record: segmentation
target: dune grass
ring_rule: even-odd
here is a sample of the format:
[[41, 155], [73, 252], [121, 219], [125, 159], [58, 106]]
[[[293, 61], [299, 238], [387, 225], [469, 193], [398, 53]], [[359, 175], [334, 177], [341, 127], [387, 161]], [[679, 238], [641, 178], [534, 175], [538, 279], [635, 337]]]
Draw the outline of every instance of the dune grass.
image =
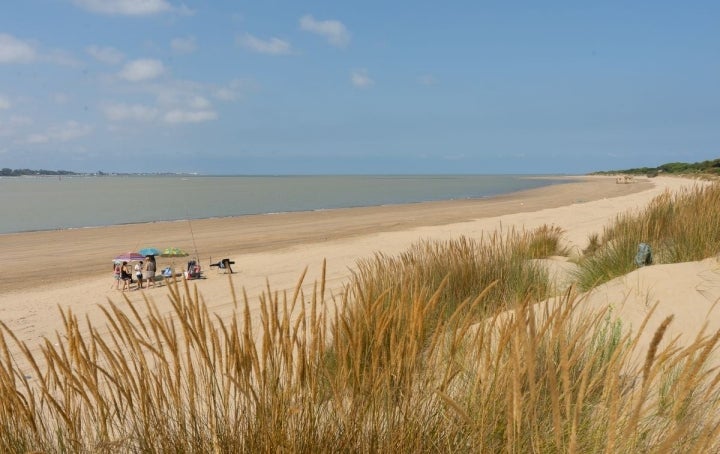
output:
[[448, 279], [439, 296], [439, 307], [432, 317], [448, 316], [465, 300], [476, 296], [495, 282], [485, 304], [479, 307], [491, 313], [498, 309], [509, 308], [517, 299], [530, 298], [536, 300], [543, 299], [549, 295], [550, 285], [546, 269], [528, 260], [563, 253], [560, 249], [561, 228], [544, 226], [529, 232], [496, 232], [487, 238], [475, 240], [464, 237], [449, 241], [420, 241], [396, 257], [390, 257], [378, 252], [370, 259], [359, 260], [350, 283], [345, 289], [352, 294], [349, 299], [374, 301], [381, 297], [387, 306], [404, 292], [411, 291], [410, 299], [417, 292], [437, 289], [443, 281]]
[[576, 277], [580, 288], [586, 290], [619, 276], [626, 274], [636, 268], [634, 258], [640, 243], [646, 243], [651, 246], [653, 253], [653, 262], [657, 264], [700, 260], [720, 253], [720, 183], [715, 183], [698, 186], [672, 194], [665, 193], [657, 197], [644, 209], [636, 213], [626, 213], [618, 216], [612, 224], [604, 229], [601, 240], [596, 236], [592, 237], [585, 256], [579, 261], [580, 269]]
[[572, 290], [538, 305], [552, 290], [545, 273], [532, 259], [556, 254], [560, 230], [548, 226], [531, 233], [511, 232], [476, 241], [464, 238], [446, 242], [421, 242], [397, 257], [377, 256], [360, 264], [344, 291], [334, 298], [326, 293], [324, 277], [309, 287], [300, 282], [293, 294], [268, 290], [259, 296], [260, 320], [253, 323], [248, 295], [233, 295], [235, 312], [221, 319], [210, 313], [201, 295], [184, 281], [169, 286], [170, 315], [162, 315], [151, 300], [142, 309], [128, 300], [104, 305], [105, 323], [98, 327], [67, 309], [61, 310], [66, 329], [37, 348], [21, 341], [3, 324], [0, 333], [0, 452], [155, 452], [159, 453], [254, 452], [717, 452], [720, 448], [719, 373], [707, 367], [720, 335], [701, 333], [690, 346], [682, 348], [663, 340], [670, 318], [658, 328], [641, 365], [632, 356], [644, 327], [628, 333], [609, 310], [589, 312]]

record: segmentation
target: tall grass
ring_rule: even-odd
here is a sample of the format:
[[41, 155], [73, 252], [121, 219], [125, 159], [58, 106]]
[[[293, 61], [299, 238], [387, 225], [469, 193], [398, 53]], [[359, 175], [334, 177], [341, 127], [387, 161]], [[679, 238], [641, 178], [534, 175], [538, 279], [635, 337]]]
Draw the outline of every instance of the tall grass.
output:
[[[373, 258], [359, 261], [350, 283], [346, 285], [340, 312], [333, 325], [334, 345], [326, 354], [332, 362], [339, 356], [358, 363], [344, 365], [356, 372], [346, 380], [354, 386], [373, 386], [376, 374], [385, 374], [385, 367], [393, 363], [391, 355], [398, 354], [413, 358], [419, 357], [433, 335], [437, 335], [440, 326], [450, 319], [481, 320], [499, 311], [511, 308], [519, 299], [528, 298], [536, 301], [547, 298], [551, 289], [547, 271], [531, 259], [553, 254], [557, 252], [561, 230], [545, 226], [530, 232], [496, 232], [482, 242], [463, 237], [448, 241], [420, 241], [395, 258], [377, 252]], [[414, 360], [410, 372], [427, 365], [421, 360]], [[412, 378], [414, 374], [396, 374]], [[346, 354], [351, 349], [354, 355]]]
[[294, 452], [712, 452], [720, 449], [718, 399], [720, 374], [705, 367], [720, 335], [700, 335], [687, 349], [663, 343], [664, 328], [659, 329], [642, 365], [631, 360], [640, 334], [625, 332], [611, 313], [582, 311], [582, 299], [569, 292], [538, 306], [540, 279], [508, 284], [503, 279], [524, 275], [522, 270], [513, 271], [506, 261], [532, 266], [525, 253], [537, 238], [517, 234], [514, 240], [495, 237], [485, 246], [466, 239], [442, 244], [421, 243], [399, 259], [385, 258], [365, 265], [334, 306], [326, 293], [323, 278], [307, 293], [300, 284], [292, 294], [268, 290], [259, 297], [260, 325], [253, 326], [248, 295], [236, 296], [233, 316], [221, 319], [211, 314], [201, 296], [185, 282], [169, 286], [170, 315], [162, 315], [153, 302], [146, 300], [142, 309], [129, 301], [104, 305], [105, 323], [99, 327], [66, 309], [60, 311], [66, 328], [36, 353], [3, 324], [0, 333], [0, 452]]
[[695, 187], [671, 194], [667, 192], [657, 197], [644, 209], [636, 213], [626, 213], [617, 217], [613, 224], [604, 229], [601, 242], [588, 249], [588, 255], [579, 261], [580, 269], [577, 278], [580, 288], [586, 290], [594, 286], [625, 274], [636, 268], [634, 259], [639, 243], [647, 243], [652, 247], [654, 263], [674, 263], [699, 260], [718, 254], [720, 250], [720, 183], [715, 183]]
[[481, 309], [494, 310], [510, 307], [516, 300], [525, 298], [544, 299], [550, 292], [547, 272], [543, 267], [529, 260], [563, 253], [559, 244], [563, 231], [556, 227], [543, 226], [529, 232], [522, 231], [494, 232], [489, 237], [475, 240], [464, 237], [448, 241], [420, 241], [395, 258], [377, 252], [373, 258], [360, 260], [346, 291], [352, 293], [350, 299], [374, 301], [382, 296], [385, 305], [391, 304], [401, 293], [409, 290], [412, 295], [419, 292], [437, 289], [443, 281], [447, 279], [439, 298], [439, 307], [433, 317], [450, 315], [464, 300], [477, 296], [492, 283], [496, 282]]

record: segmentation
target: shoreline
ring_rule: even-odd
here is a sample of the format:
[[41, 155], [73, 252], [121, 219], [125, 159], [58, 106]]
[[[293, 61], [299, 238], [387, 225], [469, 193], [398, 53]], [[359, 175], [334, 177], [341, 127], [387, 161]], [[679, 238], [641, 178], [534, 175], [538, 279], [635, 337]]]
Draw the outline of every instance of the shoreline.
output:
[[[146, 304], [153, 304], [161, 314], [171, 315], [171, 308], [167, 302], [169, 289], [163, 285], [140, 291], [116, 291], [112, 270], [112, 258], [120, 253], [145, 247], [181, 247], [194, 255], [196, 247], [206, 279], [186, 281], [190, 291], [199, 293], [214, 316], [221, 319], [235, 312], [246, 301], [254, 326], [261, 318], [259, 299], [271, 292], [281, 298], [290, 298], [298, 287], [304, 295], [311, 295], [318, 281], [325, 279], [325, 310], [333, 311], [334, 304], [342, 304], [342, 291], [358, 261], [379, 254], [391, 256], [402, 253], [420, 240], [446, 241], [463, 237], [479, 240], [499, 231], [529, 230], [546, 225], [561, 227], [564, 239], [572, 250], [583, 250], [591, 233], [599, 233], [619, 214], [645, 206], [659, 194], [694, 185], [691, 180], [674, 178], [645, 179], [633, 184], [616, 184], [614, 177], [588, 176], [580, 182], [555, 185], [480, 200], [435, 202], [387, 207], [355, 208], [318, 212], [301, 212], [268, 216], [260, 215], [192, 222], [192, 226], [182, 222], [116, 226], [102, 228], [0, 235], [0, 243], [7, 265], [0, 275], [0, 320], [21, 339], [37, 347], [63, 330], [63, 321], [57, 309], [71, 310], [75, 316], [101, 327], [109, 304], [129, 304], [142, 316], [147, 310]], [[191, 257], [172, 259], [157, 257], [157, 270], [173, 264], [179, 272]], [[208, 265], [224, 258], [234, 260], [233, 275]]]
[[[406, 201], [375, 203], [368, 200], [364, 204], [359, 202], [355, 205], [343, 206], [330, 206], [324, 207], [322, 203], [318, 203], [318, 207], [289, 208], [272, 211], [262, 211], [256, 206], [257, 211], [237, 212], [203, 216], [189, 216], [187, 212], [182, 214], [176, 213], [163, 219], [155, 219], [149, 216], [144, 219], [135, 219], [123, 221], [94, 224], [91, 220], [85, 217], [85, 224], [68, 224], [65, 218], [66, 225], [60, 225], [54, 222], [50, 225], [42, 227], [37, 226], [13, 231], [8, 225], [8, 230], [0, 230], [0, 238], [4, 235], [87, 229], [103, 228], [116, 226], [139, 225], [169, 222], [187, 222], [231, 218], [239, 218], [247, 216], [259, 216], [298, 213], [309, 213], [321, 211], [328, 211], [361, 208], [392, 207], [430, 203], [436, 203], [460, 201], [477, 201], [539, 188], [518, 189], [517, 189], [508, 193], [493, 194], [491, 190], [489, 195], [467, 196], [443, 199], [435, 199], [431, 197], [425, 201], [421, 199]], [[546, 180], [546, 184], [538, 188], [582, 181], [583, 175], [506, 175], [511, 178], [529, 180]], [[337, 176], [330, 175], [329, 178], [336, 178]], [[215, 176], [222, 179], [224, 176]], [[207, 178], [213, 176], [201, 176]]]
[[230, 255], [239, 256], [250, 253], [269, 252], [293, 246], [359, 236], [365, 234], [404, 230], [420, 227], [441, 225], [520, 212], [527, 212], [631, 194], [650, 188], [652, 184], [646, 181], [623, 185], [616, 184], [613, 177], [571, 177], [574, 181], [484, 198], [345, 208], [169, 221], [161, 221], [69, 229], [0, 234], [0, 247], [9, 265], [3, 273], [0, 297], [9, 292], [16, 292], [62, 282], [66, 284], [109, 273], [113, 257], [123, 252], [137, 250], [143, 247], [180, 247], [190, 254], [190, 258], [197, 257], [206, 269], [211, 261]]

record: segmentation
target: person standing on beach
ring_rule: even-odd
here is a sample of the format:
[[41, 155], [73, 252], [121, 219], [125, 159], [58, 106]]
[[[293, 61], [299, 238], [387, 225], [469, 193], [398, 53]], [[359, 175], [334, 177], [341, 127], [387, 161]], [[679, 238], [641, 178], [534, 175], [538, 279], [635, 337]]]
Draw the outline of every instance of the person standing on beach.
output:
[[120, 290], [119, 285], [121, 278], [121, 264], [118, 262], [114, 262], [113, 265], [113, 271], [115, 283], [115, 286], [116, 290]]
[[121, 278], [123, 281], [123, 286], [122, 291], [129, 290], [130, 286], [130, 282], [132, 281], [132, 277], [130, 273], [130, 271], [128, 267], [127, 262], [122, 262], [121, 271]]
[[147, 281], [147, 288], [155, 286], [155, 279], [156, 265], [155, 258], [152, 256], [148, 257], [148, 262], [146, 266], [146, 275], [145, 277]]
[[138, 289], [142, 289], [143, 287], [143, 261], [141, 261], [137, 264], [136, 264], [134, 268], [136, 277], [138, 281], [137, 288]]

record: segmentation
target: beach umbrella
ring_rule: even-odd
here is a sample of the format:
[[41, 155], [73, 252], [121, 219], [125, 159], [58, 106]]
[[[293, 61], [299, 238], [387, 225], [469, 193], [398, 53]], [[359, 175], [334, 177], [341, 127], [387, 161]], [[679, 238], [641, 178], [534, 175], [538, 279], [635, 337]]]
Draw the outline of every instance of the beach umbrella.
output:
[[127, 252], [120, 254], [113, 259], [113, 261], [143, 261], [145, 258], [145, 256], [137, 252]]
[[182, 249], [175, 247], [168, 247], [163, 250], [161, 254], [162, 257], [184, 257], [189, 255], [187, 252]]
[[161, 252], [159, 249], [152, 247], [147, 247], [142, 249], [141, 248], [138, 252], [142, 255], [146, 257], [149, 256], [157, 256], [161, 254]]

